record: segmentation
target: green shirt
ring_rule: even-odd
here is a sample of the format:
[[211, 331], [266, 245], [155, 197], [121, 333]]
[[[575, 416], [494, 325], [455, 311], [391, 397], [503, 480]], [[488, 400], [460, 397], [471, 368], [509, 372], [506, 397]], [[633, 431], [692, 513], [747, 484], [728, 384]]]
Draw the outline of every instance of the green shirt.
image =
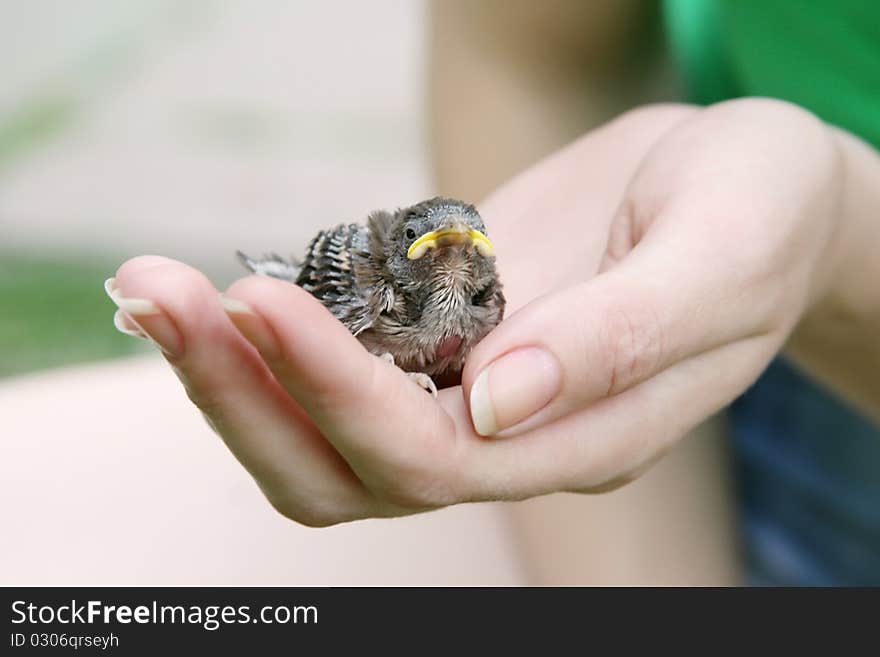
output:
[[688, 84], [691, 100], [706, 104], [741, 96], [764, 96], [784, 99], [810, 110], [827, 122], [844, 128], [880, 148], [880, 0], [665, 0], [666, 26]]

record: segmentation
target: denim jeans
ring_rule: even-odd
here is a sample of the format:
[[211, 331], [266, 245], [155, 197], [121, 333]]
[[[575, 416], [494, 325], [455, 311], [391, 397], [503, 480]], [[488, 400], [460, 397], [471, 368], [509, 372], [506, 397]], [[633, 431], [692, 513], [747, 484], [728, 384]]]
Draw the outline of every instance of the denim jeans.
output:
[[756, 585], [880, 585], [880, 429], [784, 362], [778, 359], [731, 408], [732, 434], [749, 581]]

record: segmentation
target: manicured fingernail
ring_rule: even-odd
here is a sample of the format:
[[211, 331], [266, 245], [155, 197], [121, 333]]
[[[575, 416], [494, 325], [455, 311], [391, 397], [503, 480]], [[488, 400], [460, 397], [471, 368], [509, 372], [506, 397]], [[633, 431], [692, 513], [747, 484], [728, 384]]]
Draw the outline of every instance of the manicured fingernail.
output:
[[111, 300], [120, 308], [114, 316], [114, 324], [118, 330], [134, 337], [142, 337], [151, 341], [165, 353], [173, 357], [178, 357], [182, 354], [183, 343], [181, 335], [173, 323], [152, 300], [141, 298], [127, 297], [122, 294], [114, 278], [110, 278], [105, 281], [104, 288]]
[[266, 321], [254, 311], [251, 306], [240, 300], [221, 295], [221, 303], [230, 319], [239, 331], [259, 352], [266, 360], [274, 360], [280, 358], [281, 352], [278, 340], [273, 331]]
[[146, 315], [157, 314], [160, 312], [155, 303], [147, 299], [137, 298], [128, 298], [124, 297], [120, 294], [116, 283], [115, 278], [108, 278], [104, 284], [104, 288], [107, 294], [122, 311], [130, 315], [137, 315], [141, 316]]
[[490, 436], [519, 423], [548, 404], [557, 394], [561, 385], [561, 369], [555, 357], [543, 349], [529, 346], [506, 354], [483, 369], [472, 386], [470, 397], [470, 409], [475, 430], [479, 435]]
[[138, 328], [136, 324], [128, 320], [125, 314], [122, 310], [117, 310], [114, 315], [113, 322], [115, 327], [119, 332], [131, 337], [149, 341], [149, 337]]
[[221, 294], [220, 297], [221, 303], [228, 314], [244, 314], [255, 315], [255, 313], [251, 307], [246, 303], [240, 300], [225, 296]]

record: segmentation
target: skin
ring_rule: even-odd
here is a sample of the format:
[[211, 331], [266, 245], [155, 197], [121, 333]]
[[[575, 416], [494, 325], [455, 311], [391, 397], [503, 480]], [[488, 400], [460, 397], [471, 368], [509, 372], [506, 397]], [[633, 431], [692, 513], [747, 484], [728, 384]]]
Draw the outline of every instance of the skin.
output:
[[[630, 481], [670, 449], [683, 434], [744, 391], [788, 340], [816, 374], [868, 411], [880, 415], [878, 300], [870, 283], [880, 277], [878, 260], [880, 159], [868, 147], [787, 103], [751, 98], [710, 107], [658, 106], [632, 111], [580, 139], [505, 184], [478, 208], [492, 234], [510, 315], [472, 351], [463, 374], [463, 386], [446, 389], [435, 402], [394, 367], [372, 355], [309, 294], [284, 282], [252, 276], [237, 282], [226, 293], [253, 311], [231, 322], [209, 280], [184, 264], [153, 256], [131, 259], [116, 274], [119, 295], [151, 300], [161, 312], [126, 318], [159, 341], [192, 398], [280, 513], [307, 525], [320, 526], [366, 517], [400, 515], [465, 501], [524, 498], [554, 491], [603, 491]], [[539, 346], [554, 354], [562, 367], [562, 386], [556, 398], [507, 438], [486, 439], [474, 434], [466, 402], [478, 371], [501, 355], [524, 346]], [[836, 355], [848, 350], [858, 352], [842, 368]]]
[[[526, 0], [439, 0], [430, 4], [429, 103], [435, 180], [439, 192], [460, 198], [483, 199], [519, 171], [631, 108], [676, 97], [675, 68], [664, 48], [660, 4], [649, 0], [553, 0], [537, 3]], [[723, 418], [716, 418], [696, 428], [644, 478], [613, 495], [550, 495], [496, 507], [506, 517], [518, 549], [527, 557], [534, 584], [632, 584], [659, 583], [732, 584], [740, 581], [737, 526]], [[641, 153], [669, 126], [659, 120], [617, 137], [618, 150], [605, 153], [612, 170], [588, 171], [580, 180], [584, 197], [594, 204], [583, 211], [595, 215], [613, 212], [625, 178]]]

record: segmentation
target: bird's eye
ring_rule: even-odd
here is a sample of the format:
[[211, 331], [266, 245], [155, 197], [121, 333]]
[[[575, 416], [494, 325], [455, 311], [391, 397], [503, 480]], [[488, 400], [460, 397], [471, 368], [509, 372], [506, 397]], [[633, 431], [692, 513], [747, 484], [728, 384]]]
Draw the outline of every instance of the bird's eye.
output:
[[484, 304], [490, 297], [493, 291], [491, 284], [477, 291], [472, 297], [471, 301], [471, 305], [476, 306], [480, 306]]
[[405, 232], [405, 235], [407, 239], [414, 240], [417, 236], [415, 231], [411, 228], [407, 228]]

